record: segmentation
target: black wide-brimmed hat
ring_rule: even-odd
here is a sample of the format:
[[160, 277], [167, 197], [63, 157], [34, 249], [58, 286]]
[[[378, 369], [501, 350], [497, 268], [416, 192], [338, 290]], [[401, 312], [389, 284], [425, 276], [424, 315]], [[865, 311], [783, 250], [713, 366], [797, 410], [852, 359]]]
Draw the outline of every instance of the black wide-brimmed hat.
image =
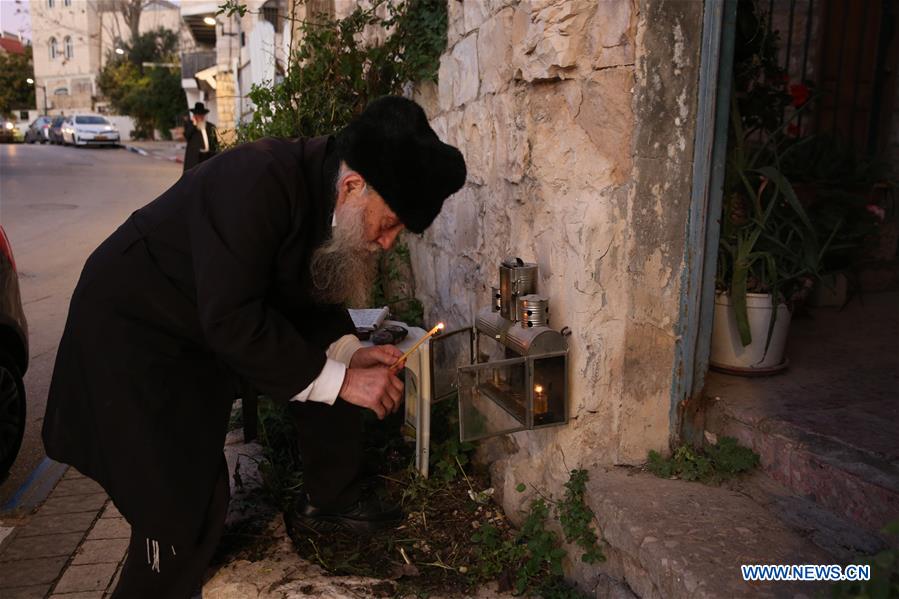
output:
[[195, 114], [204, 115], [210, 112], [205, 108], [205, 104], [201, 102], [196, 102], [193, 109], [190, 109], [190, 112], [193, 112]]
[[385, 96], [374, 101], [346, 127], [336, 135], [338, 155], [348, 166], [361, 175], [372, 188], [377, 191], [408, 229], [416, 233], [421, 233], [430, 226], [441, 210], [444, 200], [463, 186], [466, 179], [466, 165], [461, 152], [456, 148], [441, 141], [429, 124], [424, 110], [415, 102], [399, 96]]

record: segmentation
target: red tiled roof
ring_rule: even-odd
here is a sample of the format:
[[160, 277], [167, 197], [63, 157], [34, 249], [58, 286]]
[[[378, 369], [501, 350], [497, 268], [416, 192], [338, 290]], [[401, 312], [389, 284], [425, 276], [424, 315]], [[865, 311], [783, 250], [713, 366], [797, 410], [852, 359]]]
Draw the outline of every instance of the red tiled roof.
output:
[[24, 47], [21, 42], [16, 39], [4, 38], [0, 38], [0, 46], [7, 52], [15, 54], [24, 54]]

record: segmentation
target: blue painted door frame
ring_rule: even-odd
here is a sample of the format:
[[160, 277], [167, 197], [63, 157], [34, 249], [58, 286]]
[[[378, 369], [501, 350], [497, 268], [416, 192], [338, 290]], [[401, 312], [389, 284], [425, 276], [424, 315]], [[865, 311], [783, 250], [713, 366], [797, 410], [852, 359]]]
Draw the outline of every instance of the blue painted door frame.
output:
[[681, 421], [687, 404], [700, 398], [707, 370], [711, 338], [720, 223], [726, 155], [736, 16], [737, 0], [708, 0], [704, 3], [696, 134], [694, 148], [691, 202], [686, 232], [685, 257], [685, 270], [682, 278], [678, 338], [671, 393], [671, 407], [670, 416], [672, 439], [692, 440], [699, 431], [690, 431], [690, 421]]

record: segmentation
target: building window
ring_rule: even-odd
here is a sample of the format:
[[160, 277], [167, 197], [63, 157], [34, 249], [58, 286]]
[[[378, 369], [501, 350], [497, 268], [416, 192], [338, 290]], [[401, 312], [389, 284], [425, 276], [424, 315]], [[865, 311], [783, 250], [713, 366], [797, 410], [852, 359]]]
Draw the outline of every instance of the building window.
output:
[[57, 41], [55, 37], [51, 37], [49, 43], [49, 55], [51, 61], [56, 59], [58, 54], [58, 48]]
[[72, 39], [69, 35], [64, 38], [64, 51], [66, 59], [71, 59], [73, 56], [73, 44]]
[[72, 81], [72, 94], [90, 94], [92, 91], [91, 79], [87, 78], [80, 78]]
[[69, 95], [69, 91], [67, 87], [59, 87], [54, 90], [54, 95], [60, 96], [65, 95]]
[[262, 19], [272, 24], [276, 33], [281, 33], [283, 23], [279, 16], [277, 3], [270, 1], [265, 3], [262, 8]]
[[242, 31], [240, 33], [240, 46], [243, 47], [246, 45], [246, 33]]
[[49, 8], [54, 8], [54, 4], [55, 4], [54, 0], [47, 0], [48, 9]]
[[68, 6], [67, 7], [71, 6], [71, 0], [64, 0], [64, 6]]

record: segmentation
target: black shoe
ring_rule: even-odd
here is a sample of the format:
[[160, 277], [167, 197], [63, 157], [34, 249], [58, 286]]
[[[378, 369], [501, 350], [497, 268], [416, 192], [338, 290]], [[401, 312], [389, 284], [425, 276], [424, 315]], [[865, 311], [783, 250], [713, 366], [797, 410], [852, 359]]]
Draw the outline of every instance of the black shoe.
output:
[[367, 494], [366, 496], [344, 510], [330, 510], [316, 507], [307, 500], [298, 502], [291, 511], [285, 514], [285, 521], [289, 532], [297, 526], [317, 532], [326, 532], [345, 530], [360, 533], [370, 533], [395, 527], [402, 521], [403, 513], [400, 506], [384, 504], [375, 494]]

